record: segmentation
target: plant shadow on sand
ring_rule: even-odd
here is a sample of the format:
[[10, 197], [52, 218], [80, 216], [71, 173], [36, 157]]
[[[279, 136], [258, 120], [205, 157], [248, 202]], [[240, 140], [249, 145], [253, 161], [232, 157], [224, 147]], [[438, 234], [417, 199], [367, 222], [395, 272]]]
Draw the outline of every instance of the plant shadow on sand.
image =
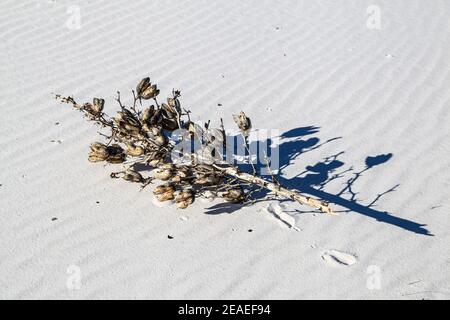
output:
[[[304, 194], [321, 199], [342, 208], [335, 212], [355, 212], [374, 219], [418, 234], [433, 236], [425, 227], [426, 225], [395, 216], [391, 213], [374, 209], [378, 202], [386, 195], [395, 191], [399, 186], [398, 184], [374, 197], [372, 201], [364, 204], [357, 198], [358, 192], [355, 191], [355, 183], [361, 179], [365, 173], [377, 166], [385, 164], [393, 157], [392, 153], [366, 157], [364, 168], [357, 171], [351, 166], [344, 170], [345, 163], [338, 159], [345, 151], [329, 156], [316, 164], [306, 166], [305, 171], [291, 178], [283, 178], [283, 172], [289, 165], [293, 161], [301, 155], [313, 151], [342, 137], [336, 137], [321, 143], [318, 137], [308, 137], [318, 132], [320, 128], [312, 126], [298, 128], [285, 132], [280, 136], [281, 140], [279, 146], [279, 169], [275, 178], [285, 187], [297, 190]], [[221, 203], [208, 208], [207, 214], [231, 213], [241, 208], [241, 204]], [[326, 185], [340, 179], [347, 179], [340, 191], [336, 193], [331, 193], [324, 190]], [[252, 141], [251, 144], [256, 143], [258, 148], [268, 149], [274, 142], [270, 139], [263, 141]], [[252, 196], [255, 201], [266, 201], [268, 192], [264, 191], [257, 191]], [[250, 164], [240, 164], [239, 168], [243, 171], [253, 171]], [[254, 165], [257, 172], [265, 166], [260, 158]], [[311, 213], [317, 211], [305, 211], [295, 210], [295, 213]]]

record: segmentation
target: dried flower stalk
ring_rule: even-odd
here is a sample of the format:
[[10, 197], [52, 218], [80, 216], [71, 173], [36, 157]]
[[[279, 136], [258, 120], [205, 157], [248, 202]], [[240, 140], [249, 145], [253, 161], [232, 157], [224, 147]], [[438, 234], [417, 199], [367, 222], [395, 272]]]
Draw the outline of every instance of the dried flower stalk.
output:
[[[133, 94], [133, 104], [129, 109], [122, 103], [119, 91], [116, 99], [120, 108], [115, 117], [110, 117], [104, 113], [104, 99], [94, 98], [92, 103], [78, 104], [72, 97], [54, 96], [60, 102], [70, 104], [76, 109], [81, 111], [90, 120], [109, 130], [109, 134], [101, 134], [109, 140], [105, 143], [96, 142], [91, 144], [88, 160], [92, 162], [105, 162], [113, 164], [125, 164], [125, 170], [111, 173], [111, 178], [121, 178], [130, 182], [140, 183], [143, 188], [156, 180], [165, 182], [154, 188], [154, 196], [159, 201], [174, 201], [177, 207], [183, 209], [193, 203], [198, 196], [209, 198], [219, 197], [229, 202], [239, 203], [249, 201], [252, 193], [251, 187], [257, 187], [268, 190], [280, 197], [292, 200], [330, 214], [334, 214], [327, 202], [315, 199], [281, 186], [273, 176], [271, 182], [257, 176], [256, 170], [251, 174], [241, 171], [235, 166], [222, 160], [215, 159], [207, 164], [199, 155], [191, 150], [183, 151], [183, 156], [188, 156], [189, 163], [173, 163], [171, 156], [176, 144], [168, 134], [182, 128], [188, 132], [189, 137], [201, 141], [202, 151], [211, 151], [217, 143], [226, 145], [226, 137], [222, 119], [220, 129], [211, 129], [209, 121], [204, 125], [204, 129], [190, 120], [190, 112], [182, 108], [179, 99], [181, 92], [174, 90], [165, 103], [159, 103], [157, 98], [160, 92], [156, 84], [152, 84], [148, 77], [141, 80]], [[252, 126], [251, 121], [244, 112], [232, 116], [244, 138], [246, 150], [248, 151], [248, 137]], [[152, 175], [144, 178], [135, 168], [137, 164], [146, 165]], [[145, 101], [151, 101], [150, 105], [142, 110], [137, 110], [137, 103], [142, 106]]]

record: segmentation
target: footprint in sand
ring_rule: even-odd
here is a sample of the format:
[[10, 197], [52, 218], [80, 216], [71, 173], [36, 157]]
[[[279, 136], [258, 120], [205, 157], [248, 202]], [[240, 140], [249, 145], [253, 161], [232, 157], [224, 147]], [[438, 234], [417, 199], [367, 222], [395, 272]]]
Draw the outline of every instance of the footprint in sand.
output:
[[297, 227], [296, 226], [296, 221], [294, 217], [289, 215], [288, 213], [284, 212], [283, 207], [278, 204], [269, 204], [266, 210], [281, 222], [288, 226], [290, 228], [295, 230], [296, 231], [301, 231], [301, 229]]
[[348, 266], [355, 264], [357, 261], [356, 256], [351, 254], [336, 250], [329, 250], [322, 255], [322, 258], [330, 267]]

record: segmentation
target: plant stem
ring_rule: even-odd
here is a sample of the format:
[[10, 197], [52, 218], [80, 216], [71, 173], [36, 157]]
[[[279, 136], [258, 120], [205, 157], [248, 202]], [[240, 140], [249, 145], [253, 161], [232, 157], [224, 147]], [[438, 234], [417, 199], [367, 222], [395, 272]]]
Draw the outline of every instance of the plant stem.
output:
[[228, 175], [236, 178], [243, 181], [258, 185], [273, 192], [277, 195], [282, 197], [291, 199], [301, 204], [310, 206], [319, 210], [324, 213], [332, 215], [336, 215], [331, 208], [327, 202], [318, 200], [304, 195], [296, 191], [285, 188], [275, 183], [269, 182], [257, 176], [249, 174], [244, 172], [240, 172], [236, 167], [230, 166], [225, 166], [225, 167], [214, 164], [213, 167]]

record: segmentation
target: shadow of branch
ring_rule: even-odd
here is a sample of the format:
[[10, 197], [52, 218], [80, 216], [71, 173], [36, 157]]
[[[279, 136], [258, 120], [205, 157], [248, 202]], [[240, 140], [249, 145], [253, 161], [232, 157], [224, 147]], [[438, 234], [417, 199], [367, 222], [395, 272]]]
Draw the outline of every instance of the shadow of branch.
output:
[[[284, 170], [297, 158], [304, 153], [312, 151], [343, 137], [332, 138], [320, 144], [320, 138], [314, 137], [305, 138], [305, 137], [319, 132], [320, 127], [312, 126], [295, 128], [284, 133], [280, 137], [282, 141], [279, 145], [279, 168], [276, 179], [284, 186], [323, 200], [343, 208], [336, 212], [355, 212], [374, 219], [379, 222], [386, 223], [417, 234], [433, 236], [426, 228], [426, 225], [395, 216], [391, 213], [374, 209], [381, 199], [385, 196], [397, 190], [398, 184], [381, 193], [377, 194], [369, 204], [363, 204], [357, 197], [358, 193], [355, 189], [355, 183], [361, 179], [365, 173], [377, 166], [385, 164], [393, 157], [392, 153], [365, 157], [365, 167], [356, 173], [353, 167], [342, 169], [346, 164], [338, 159], [345, 151], [327, 157], [322, 161], [312, 165], [306, 166], [306, 170], [292, 178], [286, 178], [282, 176]], [[335, 194], [325, 191], [326, 185], [333, 181], [345, 178], [349, 173], [354, 173], [347, 180], [342, 190]], [[237, 206], [217, 206], [210, 208], [209, 213], [215, 214], [224, 212], [231, 213], [241, 207]], [[253, 195], [253, 201], [258, 202], [267, 200], [268, 192], [260, 190]], [[254, 141], [253, 143], [270, 148], [273, 140], [268, 139], [264, 141]], [[265, 166], [264, 161], [257, 160], [255, 166], [258, 171]], [[240, 164], [240, 169], [247, 172], [250, 165]], [[297, 210], [298, 214], [312, 211], [301, 211]]]

